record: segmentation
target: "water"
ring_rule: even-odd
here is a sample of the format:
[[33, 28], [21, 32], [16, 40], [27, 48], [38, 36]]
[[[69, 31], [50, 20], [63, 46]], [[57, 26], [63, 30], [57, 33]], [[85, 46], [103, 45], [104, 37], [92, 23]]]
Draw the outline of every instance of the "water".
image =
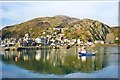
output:
[[11, 51], [1, 52], [1, 55], [2, 59], [0, 62], [2, 66], [2, 78], [72, 78], [70, 77], [75, 78], [118, 78], [118, 47], [101, 47], [89, 48], [88, 51], [91, 52], [96, 52], [96, 56], [84, 57], [79, 57], [77, 53], [78, 53], [79, 47], [72, 47], [74, 48], [66, 49], [50, 49], [36, 50], [32, 50], [18, 51], [20, 52], [15, 51]]

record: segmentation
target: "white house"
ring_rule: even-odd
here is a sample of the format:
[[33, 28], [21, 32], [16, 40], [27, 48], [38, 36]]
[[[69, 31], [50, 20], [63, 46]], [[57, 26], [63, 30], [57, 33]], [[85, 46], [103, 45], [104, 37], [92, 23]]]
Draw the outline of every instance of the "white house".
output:
[[94, 43], [91, 42], [87, 42], [88, 45], [92, 45]]
[[97, 40], [99, 41], [95, 40], [94, 43], [97, 44], [97, 43], [104, 44], [104, 41]]
[[77, 43], [79, 46], [81, 42], [80, 39], [77, 39]]
[[41, 43], [41, 39], [40, 38], [36, 38], [35, 41], [37, 43]]

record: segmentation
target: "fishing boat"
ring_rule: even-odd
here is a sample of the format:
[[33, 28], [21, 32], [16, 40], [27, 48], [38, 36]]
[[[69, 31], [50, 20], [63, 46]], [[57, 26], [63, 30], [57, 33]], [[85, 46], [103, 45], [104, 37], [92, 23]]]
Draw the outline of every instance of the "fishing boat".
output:
[[95, 56], [95, 53], [91, 53], [87, 52], [86, 47], [85, 46], [81, 46], [83, 47], [79, 49], [81, 50], [78, 51], [80, 57], [83, 56]]
[[1, 43], [0, 47], [6, 47], [6, 45], [2, 44]]
[[89, 52], [84, 53], [78, 52], [80, 57], [83, 56], [95, 56], [95, 53], [87, 53]]

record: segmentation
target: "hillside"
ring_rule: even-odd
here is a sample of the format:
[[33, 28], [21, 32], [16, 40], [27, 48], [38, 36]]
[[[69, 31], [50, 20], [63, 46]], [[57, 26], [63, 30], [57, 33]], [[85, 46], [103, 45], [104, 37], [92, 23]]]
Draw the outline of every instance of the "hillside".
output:
[[8, 26], [7, 26], [1, 30], [2, 32], [2, 38], [14, 37], [16, 38], [23, 37], [25, 33], [29, 32], [30, 33], [30, 37], [35, 38], [42, 35], [42, 34], [44, 30], [47, 34], [51, 34], [55, 32], [57, 31], [53, 29], [56, 28], [65, 28], [63, 33], [64, 34], [66, 38], [70, 39], [71, 38], [79, 38], [85, 41], [91, 39], [92, 41], [97, 40], [105, 40], [106, 35], [111, 32], [110, 27], [107, 25], [103, 23], [96, 20], [88, 19], [87, 18], [83, 19], [73, 18], [68, 16], [58, 15], [57, 16], [49, 17], [41, 17], [30, 20], [29, 21], [14, 25]]
[[[110, 32], [113, 33], [116, 38], [114, 42], [118, 44], [120, 44], [120, 38], [119, 40], [120, 36], [120, 33], [119, 35], [120, 31], [120, 26], [113, 26], [115, 27], [110, 27]], [[117, 39], [118, 37], [118, 41]]]
[[116, 26], [114, 27], [110, 27], [110, 31], [115, 34], [115, 36], [119, 37], [120, 36], [119, 32], [120, 34], [120, 26]]

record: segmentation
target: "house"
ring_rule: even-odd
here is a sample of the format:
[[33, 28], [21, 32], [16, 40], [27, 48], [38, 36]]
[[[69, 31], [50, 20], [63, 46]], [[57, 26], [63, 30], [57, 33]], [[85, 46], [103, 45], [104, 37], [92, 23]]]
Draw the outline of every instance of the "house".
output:
[[76, 39], [71, 39], [70, 44], [70, 45], [74, 45], [76, 43]]
[[35, 42], [31, 39], [27, 40], [27, 46], [34, 46]]
[[116, 36], [115, 40], [119, 40], [118, 36], [117, 38]]
[[43, 37], [39, 39], [41, 39], [41, 46], [45, 46], [49, 44], [48, 43], [47, 38]]
[[103, 44], [104, 44], [104, 41], [96, 40], [93, 42], [96, 44], [100, 44], [98, 43]]
[[41, 43], [41, 39], [37, 37], [35, 40], [36, 43], [39, 44]]
[[28, 33], [26, 33], [23, 39], [25, 41], [26, 41], [30, 38], [30, 34]]
[[80, 39], [77, 39], [77, 43], [79, 46], [81, 42]]
[[87, 42], [87, 45], [91, 45], [90, 46], [94, 44], [91, 42]]
[[64, 34], [58, 34], [56, 37], [56, 39], [60, 41], [64, 39]]
[[47, 35], [45, 36], [49, 39], [51, 39], [52, 36], [51, 35]]

